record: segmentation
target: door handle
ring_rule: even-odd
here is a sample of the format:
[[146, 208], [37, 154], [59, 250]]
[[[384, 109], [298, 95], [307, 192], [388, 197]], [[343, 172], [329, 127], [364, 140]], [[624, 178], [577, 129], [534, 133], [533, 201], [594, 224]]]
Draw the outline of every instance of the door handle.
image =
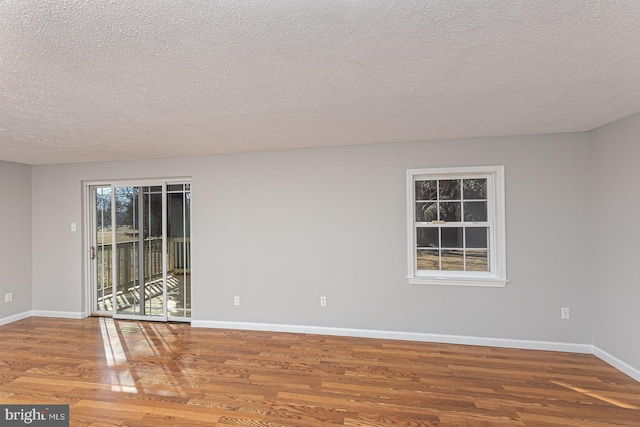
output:
[[96, 257], [96, 252], [95, 247], [92, 246], [90, 249], [91, 249], [91, 260], [94, 260]]

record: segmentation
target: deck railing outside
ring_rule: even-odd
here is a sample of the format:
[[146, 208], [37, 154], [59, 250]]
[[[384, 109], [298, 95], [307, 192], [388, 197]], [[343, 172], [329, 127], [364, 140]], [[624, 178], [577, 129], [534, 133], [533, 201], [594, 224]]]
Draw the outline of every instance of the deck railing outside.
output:
[[[117, 242], [115, 261], [111, 243], [98, 247], [96, 256], [98, 279], [97, 287], [99, 295], [112, 295], [113, 275], [113, 263], [117, 262], [117, 272], [116, 284], [119, 289], [127, 289], [138, 282], [139, 262], [137, 247], [140, 243], [133, 241]], [[168, 275], [177, 274], [190, 274], [191, 258], [190, 238], [167, 238], [167, 271]], [[162, 277], [162, 238], [148, 238], [144, 240], [145, 248], [145, 254], [144, 271], [145, 283]]]

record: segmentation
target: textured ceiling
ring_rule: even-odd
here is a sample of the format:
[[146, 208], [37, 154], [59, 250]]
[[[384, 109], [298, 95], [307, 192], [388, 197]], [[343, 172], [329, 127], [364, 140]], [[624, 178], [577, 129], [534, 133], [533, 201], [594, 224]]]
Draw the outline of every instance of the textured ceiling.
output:
[[589, 130], [640, 111], [640, 1], [474, 0], [351, 0], [243, 0], [135, 0], [0, 0], [0, 159], [31, 164], [168, 157], [294, 148]]

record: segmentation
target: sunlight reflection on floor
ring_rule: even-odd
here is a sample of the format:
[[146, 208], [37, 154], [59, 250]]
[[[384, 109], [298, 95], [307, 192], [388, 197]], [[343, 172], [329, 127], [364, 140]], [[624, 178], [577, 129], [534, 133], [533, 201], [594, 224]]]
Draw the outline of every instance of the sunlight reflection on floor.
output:
[[[182, 384], [190, 384], [189, 378], [177, 378], [167, 364], [171, 358], [173, 353], [171, 340], [172, 332], [167, 324], [158, 324], [146, 322], [122, 322], [108, 318], [101, 318], [99, 322], [106, 362], [109, 369], [107, 376], [112, 386], [112, 391], [136, 394], [140, 393], [176, 397], [185, 397], [186, 393], [182, 389]], [[125, 327], [134, 325], [138, 327], [130, 330], [140, 329], [134, 333], [124, 333], [118, 329], [124, 325]], [[130, 359], [141, 359], [145, 359], [144, 367], [137, 369]]]

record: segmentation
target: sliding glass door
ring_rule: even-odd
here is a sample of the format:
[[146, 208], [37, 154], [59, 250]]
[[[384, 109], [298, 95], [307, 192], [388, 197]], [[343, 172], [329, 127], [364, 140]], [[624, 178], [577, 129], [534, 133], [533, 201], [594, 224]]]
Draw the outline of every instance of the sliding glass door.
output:
[[176, 183], [161, 183], [157, 185], [104, 185], [91, 187], [91, 199], [94, 207], [91, 258], [93, 286], [93, 314], [108, 314], [118, 318], [157, 320], [177, 320], [188, 321], [191, 316], [191, 267], [190, 224], [191, 190], [189, 182]]

